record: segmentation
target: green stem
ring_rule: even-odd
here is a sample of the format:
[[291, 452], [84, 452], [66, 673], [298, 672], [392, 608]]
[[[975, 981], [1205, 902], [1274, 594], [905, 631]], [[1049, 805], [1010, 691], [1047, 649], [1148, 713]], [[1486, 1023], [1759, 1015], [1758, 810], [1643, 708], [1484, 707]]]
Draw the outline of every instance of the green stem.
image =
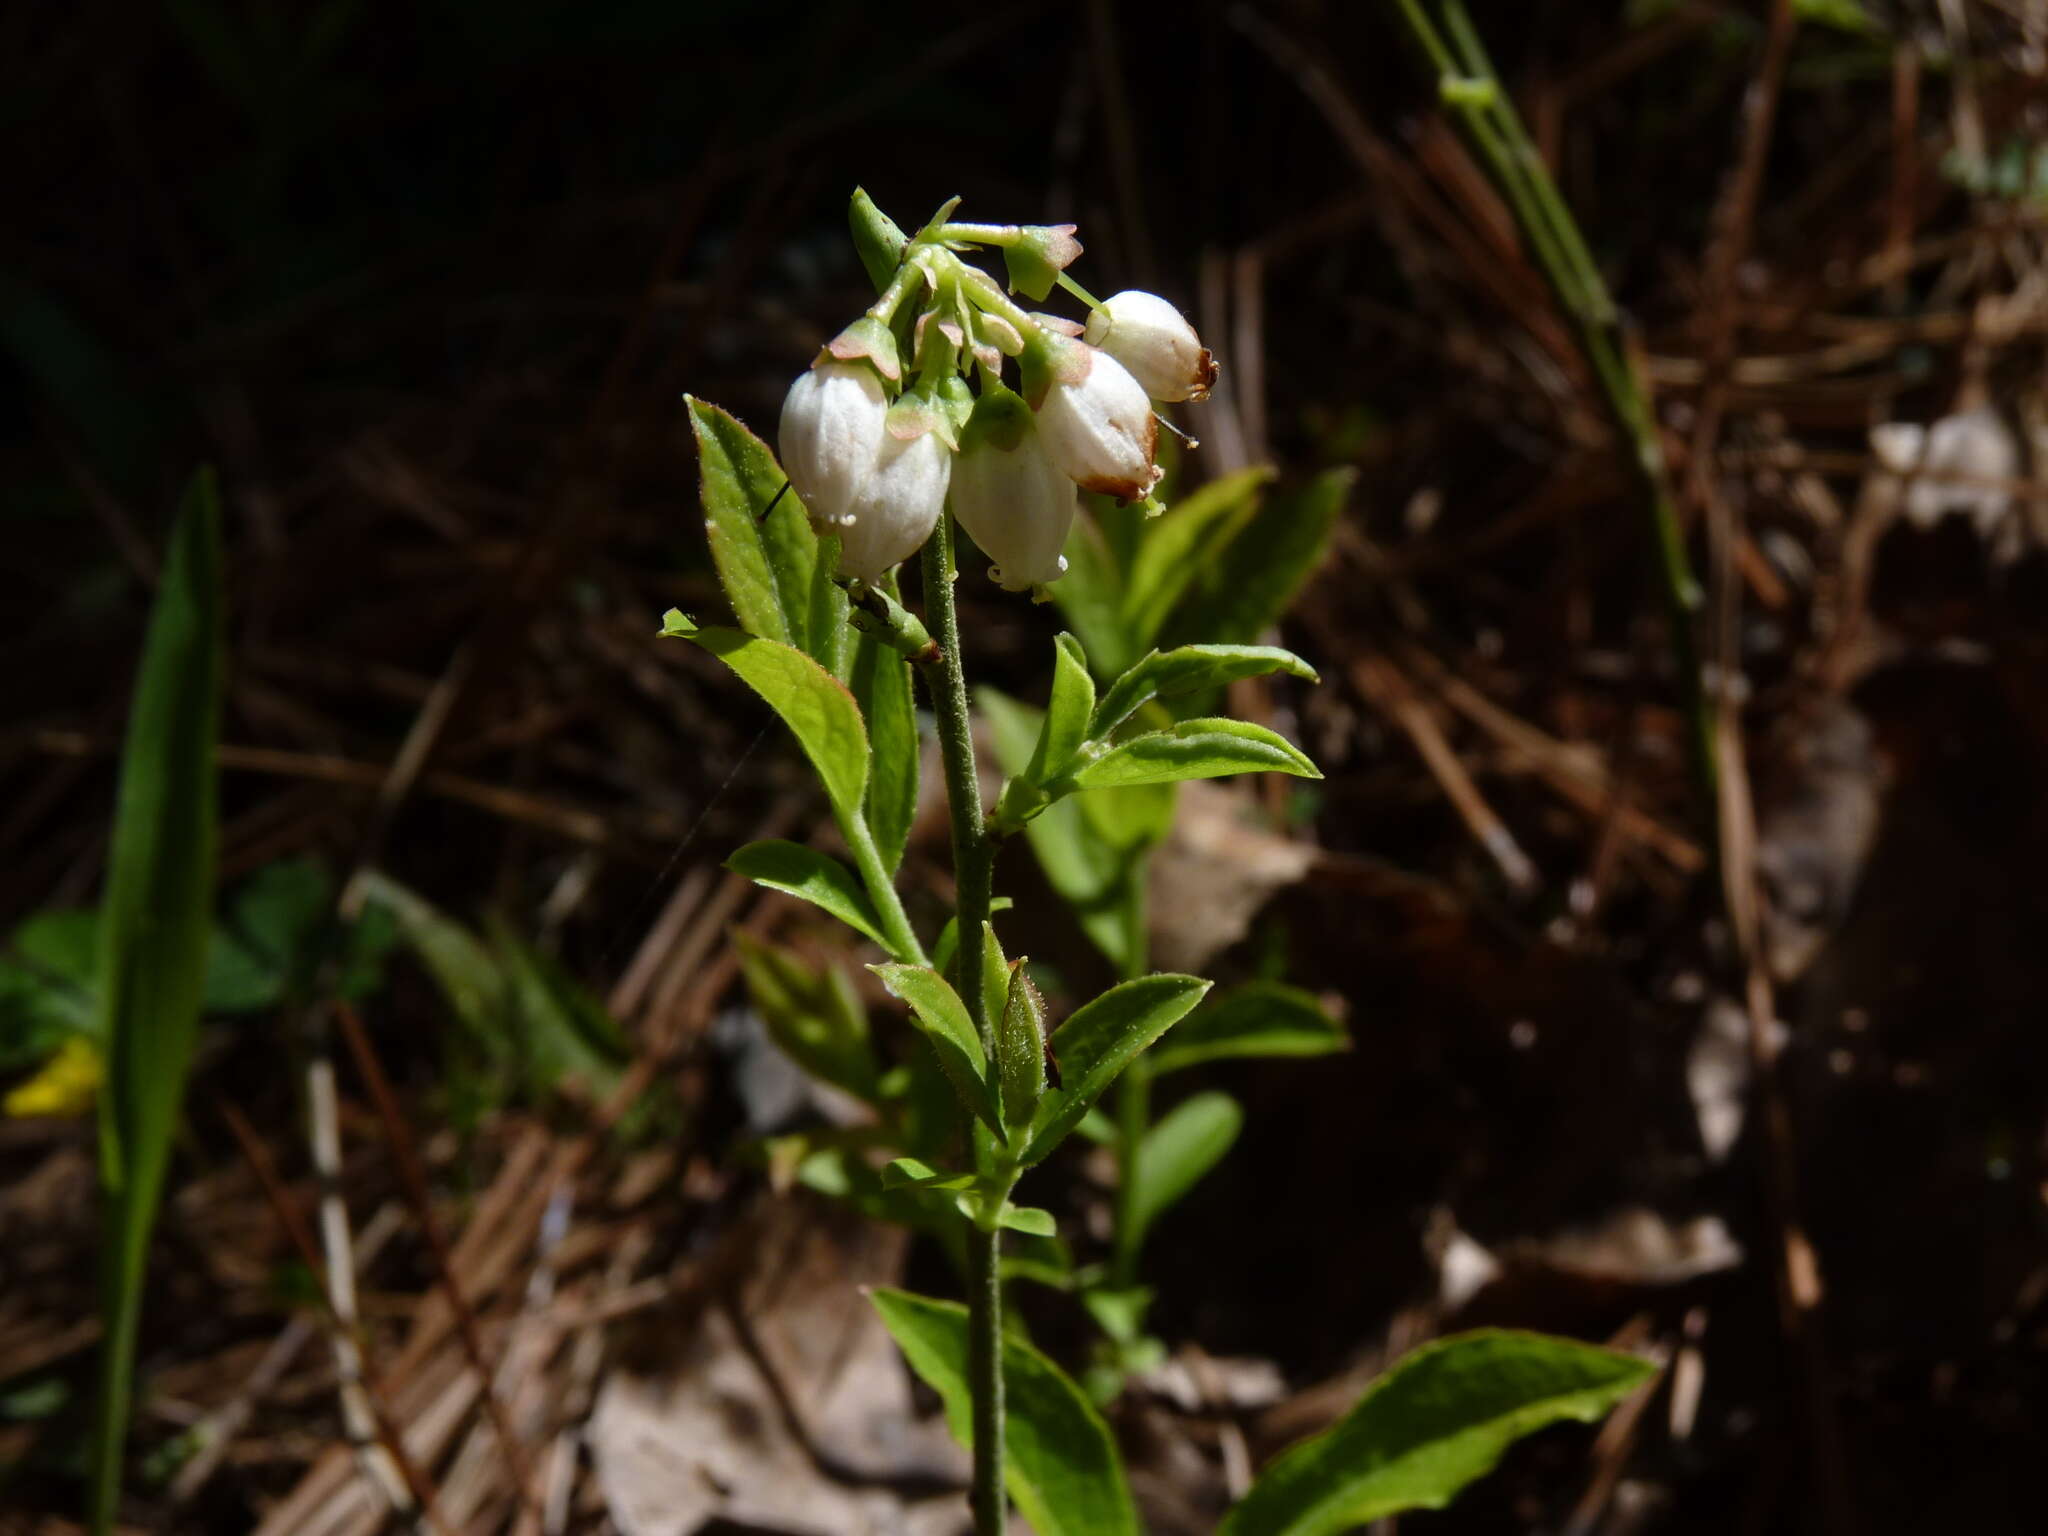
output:
[[1484, 52], [1459, 0], [1445, 0], [1447, 23], [1462, 60], [1430, 20], [1421, 0], [1393, 0], [1394, 9], [1443, 85], [1480, 82], [1489, 91], [1444, 90], [1441, 98], [1512, 210], [1529, 251], [1561, 311], [1573, 324], [1611, 426], [1628, 450], [1623, 456], [1636, 483], [1656, 555], [1656, 568], [1672, 654], [1687, 713], [1691, 768], [1711, 826], [1718, 827], [1719, 803], [1713, 703], [1702, 676], [1695, 627], [1704, 596], [1690, 569], [1682, 527], [1651, 408], [1628, 356], [1617, 309], [1577, 226]]
[[928, 958], [908, 918], [894, 883], [885, 865], [864, 817], [856, 815], [839, 819], [840, 828], [881, 922], [883, 935], [892, 958], [901, 963], [926, 966]]
[[[990, 914], [993, 851], [981, 802], [954, 592], [955, 566], [951, 520], [942, 515], [921, 556], [927, 621], [940, 651], [937, 663], [924, 669], [936, 716], [951, 824], [956, 886], [958, 991], [967, 1007], [989, 1063], [995, 1061], [994, 1024], [986, 1009], [982, 979], [986, 950], [982, 932]], [[1007, 1526], [1004, 1487], [1004, 1397], [1000, 1358], [1002, 1311], [1000, 1283], [1000, 1232], [991, 1210], [971, 1228], [969, 1240], [969, 1381], [973, 1404], [973, 1511], [976, 1536], [1002, 1536]], [[988, 1134], [976, 1126], [977, 1163], [990, 1152]]]

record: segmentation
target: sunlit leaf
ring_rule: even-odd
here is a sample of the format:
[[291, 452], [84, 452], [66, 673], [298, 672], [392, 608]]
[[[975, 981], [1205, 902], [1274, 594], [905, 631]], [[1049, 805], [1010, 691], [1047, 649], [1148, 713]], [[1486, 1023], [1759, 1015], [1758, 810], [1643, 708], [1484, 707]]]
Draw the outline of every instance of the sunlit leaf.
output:
[[1643, 1360], [1559, 1338], [1511, 1331], [1480, 1331], [1429, 1343], [1407, 1355], [1368, 1387], [1358, 1403], [1331, 1429], [1287, 1451], [1268, 1466], [1221, 1526], [1220, 1536], [1331, 1536], [1408, 1509], [1442, 1509], [1470, 1482], [1490, 1471], [1512, 1442], [1557, 1420], [1595, 1421], [1656, 1372]]
[[846, 687], [817, 661], [790, 646], [718, 626], [697, 626], [677, 611], [669, 611], [662, 634], [689, 639], [715, 654], [775, 710], [796, 736], [840, 815], [851, 818], [861, 814], [869, 761], [869, 744], [859, 707]]
[[[1115, 1443], [1101, 1416], [1070, 1378], [1032, 1345], [1007, 1332], [1003, 1335], [1001, 1367], [1006, 1394], [1005, 1481], [1010, 1496], [1038, 1536], [1136, 1536], [1140, 1529]], [[972, 1406], [967, 1369], [967, 1312], [963, 1306], [879, 1287], [870, 1297], [915, 1372], [940, 1394], [954, 1438], [971, 1447]]]
[[836, 859], [816, 849], [784, 840], [766, 840], [744, 845], [727, 858], [726, 867], [764, 886], [807, 900], [887, 949], [888, 945], [865, 888], [855, 874]]
[[1121, 983], [1083, 1006], [1053, 1033], [1051, 1044], [1064, 1086], [1047, 1094], [1034, 1121], [1023, 1163], [1026, 1167], [1043, 1159], [1072, 1129], [1130, 1061], [1199, 1003], [1211, 984], [1199, 977], [1160, 973]]
[[1069, 779], [1073, 787], [1086, 790], [1161, 783], [1227, 776], [1245, 772], [1274, 771], [1317, 780], [1323, 776], [1306, 755], [1273, 731], [1250, 722], [1221, 718], [1184, 721], [1165, 729], [1133, 737], [1074, 770]]
[[870, 967], [890, 993], [909, 1005], [913, 1020], [931, 1042], [940, 1064], [963, 1104], [1000, 1136], [1003, 1129], [999, 1106], [987, 1079], [986, 1058], [969, 1012], [950, 983], [932, 968], [894, 963]]
[[1262, 646], [1189, 645], [1165, 652], [1152, 651], [1120, 676], [1103, 697], [1086, 734], [1102, 738], [1153, 698], [1210, 692], [1235, 680], [1280, 672], [1311, 682], [1318, 681], [1315, 670], [1288, 650]]
[[1173, 1037], [1147, 1060], [1154, 1075], [1213, 1060], [1234, 1057], [1306, 1057], [1347, 1050], [1351, 1043], [1343, 1025], [1329, 1015], [1311, 993], [1278, 982], [1251, 982], [1213, 995], [1174, 1031]]

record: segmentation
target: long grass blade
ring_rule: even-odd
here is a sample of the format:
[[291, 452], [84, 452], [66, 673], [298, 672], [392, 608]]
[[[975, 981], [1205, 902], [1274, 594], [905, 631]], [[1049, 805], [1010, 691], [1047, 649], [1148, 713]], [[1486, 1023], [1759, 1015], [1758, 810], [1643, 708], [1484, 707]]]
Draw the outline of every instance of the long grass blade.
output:
[[210, 931], [216, 831], [215, 752], [224, 661], [220, 512], [212, 472], [202, 468], [186, 491], [162, 573], [134, 690], [121, 766], [100, 935], [101, 1002], [108, 1065], [99, 1118], [104, 1220], [101, 1261], [104, 1344], [91, 1484], [92, 1530], [109, 1532], [118, 1505], [147, 1251], [198, 1029]]

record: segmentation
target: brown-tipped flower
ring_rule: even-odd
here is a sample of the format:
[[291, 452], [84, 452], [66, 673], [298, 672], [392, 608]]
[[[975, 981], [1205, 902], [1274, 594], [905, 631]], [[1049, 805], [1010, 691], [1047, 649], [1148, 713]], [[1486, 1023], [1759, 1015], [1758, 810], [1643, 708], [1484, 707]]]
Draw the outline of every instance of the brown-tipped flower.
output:
[[1090, 315], [1084, 331], [1085, 340], [1116, 358], [1144, 388], [1151, 398], [1164, 402], [1199, 401], [1206, 398], [1217, 379], [1217, 365], [1212, 353], [1203, 346], [1194, 328], [1172, 304], [1155, 294], [1131, 289], [1114, 295]]
[[1157, 425], [1145, 388], [1113, 357], [1095, 347], [1046, 335], [1039, 344], [1050, 352], [1052, 366], [1043, 370], [1027, 366], [1027, 399], [1035, 392], [1039, 430], [1051, 460], [1081, 488], [1129, 502], [1147, 497], [1162, 473], [1155, 464]]

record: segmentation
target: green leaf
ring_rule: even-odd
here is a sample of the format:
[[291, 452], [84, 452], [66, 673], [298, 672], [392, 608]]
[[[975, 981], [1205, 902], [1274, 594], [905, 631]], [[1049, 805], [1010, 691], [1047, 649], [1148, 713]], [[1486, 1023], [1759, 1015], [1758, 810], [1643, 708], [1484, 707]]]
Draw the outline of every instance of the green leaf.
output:
[[[943, 973], [950, 972], [957, 952], [958, 938], [957, 917], [949, 917], [932, 951], [932, 965]], [[989, 909], [991, 916], [1013, 908], [1014, 900], [1006, 896], [998, 896], [991, 899]]]
[[889, 946], [866, 891], [857, 876], [836, 859], [813, 848], [780, 839], [747, 843], [727, 858], [725, 867], [763, 886], [807, 900], [888, 950]]
[[1275, 498], [1244, 523], [1227, 547], [1201, 567], [1199, 583], [1178, 606], [1162, 632], [1172, 637], [1248, 644], [1256, 641], [1281, 617], [1323, 561], [1356, 476], [1350, 467], [1327, 470], [1295, 495]]
[[860, 816], [869, 763], [869, 744], [859, 707], [848, 689], [816, 660], [787, 645], [720, 626], [696, 626], [672, 610], [663, 634], [690, 639], [717, 656], [775, 710], [796, 736], [841, 817]]
[[[1005, 1482], [1011, 1498], [1038, 1536], [1137, 1536], [1140, 1529], [1113, 1438], [1097, 1410], [1057, 1365], [1026, 1341], [1005, 1332], [1001, 1365], [1007, 1400]], [[967, 1370], [967, 1313], [965, 1307], [888, 1288], [876, 1288], [870, 1298], [913, 1369], [940, 1394], [952, 1433], [961, 1444], [971, 1446], [972, 1403]]]
[[765, 445], [726, 411], [694, 397], [684, 397], [698, 448], [701, 496], [709, 544], [720, 581], [742, 627], [766, 639], [785, 642], [797, 641], [808, 627], [795, 625], [761, 528], [761, 517], [786, 481]]
[[1252, 646], [1191, 645], [1164, 652], [1152, 651], [1117, 679], [1097, 707], [1087, 735], [1098, 738], [1105, 737], [1151, 699], [1210, 691], [1237, 680], [1281, 671], [1309, 682], [1319, 681], [1316, 671], [1293, 653], [1276, 647]]
[[878, 293], [886, 287], [900, 264], [907, 241], [904, 232], [876, 206], [863, 189], [856, 188], [850, 200], [849, 219], [853, 240], [864, 270]]
[[106, 1048], [106, 1075], [99, 1114], [104, 1221], [101, 1254], [103, 1350], [91, 1485], [92, 1529], [110, 1530], [118, 1500], [148, 1247], [198, 1033], [211, 933], [217, 810], [215, 753], [224, 669], [223, 576], [220, 509], [212, 471], [203, 468], [190, 483], [171, 536], [146, 634], [126, 730], [99, 931], [100, 1037]]
[[877, 1100], [879, 1071], [870, 1037], [868, 1019], [849, 977], [837, 965], [815, 970], [790, 951], [737, 931], [733, 935], [751, 1001], [778, 1046], [810, 1074], [870, 1103]]
[[441, 992], [453, 1015], [489, 1059], [503, 1061], [514, 1043], [508, 1017], [507, 981], [497, 960], [482, 941], [415, 892], [379, 871], [369, 870], [359, 877], [366, 907], [373, 904], [389, 913], [400, 939], [418, 957]]
[[1024, 961], [1020, 959], [1009, 966], [1005, 1002], [997, 1016], [997, 1063], [1006, 1121], [1016, 1127], [1029, 1125], [1046, 1088], [1044, 1010], [1042, 1001], [1024, 970]]
[[871, 634], [862, 633], [855, 638], [850, 686], [866, 721], [872, 752], [872, 776], [865, 802], [866, 815], [885, 869], [892, 875], [900, 865], [917, 811], [919, 794], [920, 748], [909, 661]]
[[686, 397], [698, 448], [707, 535], [720, 578], [743, 628], [761, 637], [788, 643], [812, 656], [836, 676], [842, 671], [849, 605], [844, 593], [832, 579], [837, 561], [836, 542], [819, 540], [795, 491], [783, 492], [787, 477], [765, 444], [727, 412], [693, 397]]
[[88, 909], [53, 909], [27, 917], [8, 938], [9, 957], [0, 959], [0, 1071], [10, 1071], [40, 1063], [72, 1036], [94, 1037], [103, 1022], [100, 1005], [98, 912]]
[[1049, 1237], [1056, 1235], [1057, 1225], [1051, 1212], [1042, 1208], [1017, 1206], [1006, 1202], [997, 1215], [998, 1227], [1034, 1236]]
[[588, 1098], [602, 1098], [615, 1084], [629, 1052], [618, 1026], [599, 1000], [579, 984], [556, 961], [525, 942], [501, 918], [487, 924], [495, 960], [503, 977], [507, 1018], [526, 1086], [537, 1093], [573, 1089]]
[[1243, 1122], [1243, 1110], [1226, 1092], [1210, 1091], [1196, 1094], [1175, 1107], [1148, 1130], [1139, 1145], [1133, 1171], [1133, 1200], [1130, 1221], [1135, 1233], [1127, 1240], [1135, 1249], [1156, 1218], [1183, 1196], [1220, 1160], [1237, 1138]]
[[[1050, 884], [1072, 910], [1085, 933], [1120, 970], [1140, 961], [1142, 935], [1132, 933], [1129, 918], [1141, 896], [1146, 853], [1170, 829], [1175, 794], [1169, 784], [1100, 791], [1054, 802], [1025, 824], [1025, 834]], [[997, 757], [1006, 773], [1021, 774], [1034, 749], [1041, 722], [1039, 712], [990, 688], [977, 689], [977, 705], [989, 722]]]
[[1096, 518], [1085, 511], [1075, 519], [1063, 549], [1067, 572], [1047, 589], [1095, 665], [1111, 673], [1121, 670], [1144, 647], [1130, 636], [1123, 613], [1125, 583], [1122, 567]]
[[1068, 780], [1073, 789], [1092, 789], [1164, 783], [1261, 771], [1275, 771], [1318, 780], [1323, 776], [1305, 754], [1270, 729], [1248, 722], [1222, 718], [1206, 718], [1180, 722], [1166, 729], [1131, 738], [1075, 770]]
[[967, 1189], [975, 1184], [977, 1176], [972, 1173], [944, 1173], [913, 1157], [900, 1157], [891, 1161], [882, 1171], [881, 1182], [884, 1189], [925, 1189], [944, 1190]]
[[988, 1085], [985, 1054], [967, 1009], [950, 983], [932, 968], [892, 963], [869, 967], [891, 994], [909, 1005], [913, 1019], [930, 1040], [943, 1070], [966, 1108], [1001, 1136], [1003, 1129], [999, 1106]]
[[1262, 489], [1276, 474], [1270, 466], [1252, 466], [1201, 487], [1155, 520], [1145, 531], [1124, 590], [1122, 608], [1125, 629], [1135, 650], [1151, 644], [1191, 582], [1208, 570], [1220, 581], [1235, 580], [1236, 573], [1219, 558], [1224, 543], [1250, 520], [1257, 509]]
[[1062, 1140], [1122, 1070], [1140, 1052], [1195, 1007], [1212, 984], [1200, 978], [1169, 973], [1156, 974], [1121, 983], [1077, 1010], [1052, 1036], [1052, 1049], [1065, 1087], [1047, 1094], [1033, 1123], [1031, 1139], [1021, 1163], [1027, 1167], [1043, 1159]]
[[1056, 636], [1054, 678], [1048, 707], [1031, 758], [1023, 774], [1031, 783], [1042, 783], [1062, 775], [1089, 734], [1090, 721], [1095, 707], [1095, 690], [1080, 643], [1071, 633]]
[[1184, 1022], [1147, 1063], [1155, 1075], [1219, 1059], [1242, 1057], [1307, 1057], [1349, 1050], [1350, 1040], [1343, 1025], [1329, 1015], [1312, 993], [1282, 983], [1264, 981], [1248, 983], [1212, 996]]
[[1511, 1442], [1558, 1420], [1595, 1421], [1656, 1372], [1642, 1360], [1566, 1340], [1519, 1331], [1483, 1331], [1450, 1337], [1416, 1349], [1370, 1385], [1353, 1409], [1333, 1428], [1287, 1451], [1268, 1466], [1220, 1527], [1220, 1536], [1321, 1536], [1346, 1531], [1407, 1509], [1445, 1507], [1464, 1486], [1490, 1471]]

